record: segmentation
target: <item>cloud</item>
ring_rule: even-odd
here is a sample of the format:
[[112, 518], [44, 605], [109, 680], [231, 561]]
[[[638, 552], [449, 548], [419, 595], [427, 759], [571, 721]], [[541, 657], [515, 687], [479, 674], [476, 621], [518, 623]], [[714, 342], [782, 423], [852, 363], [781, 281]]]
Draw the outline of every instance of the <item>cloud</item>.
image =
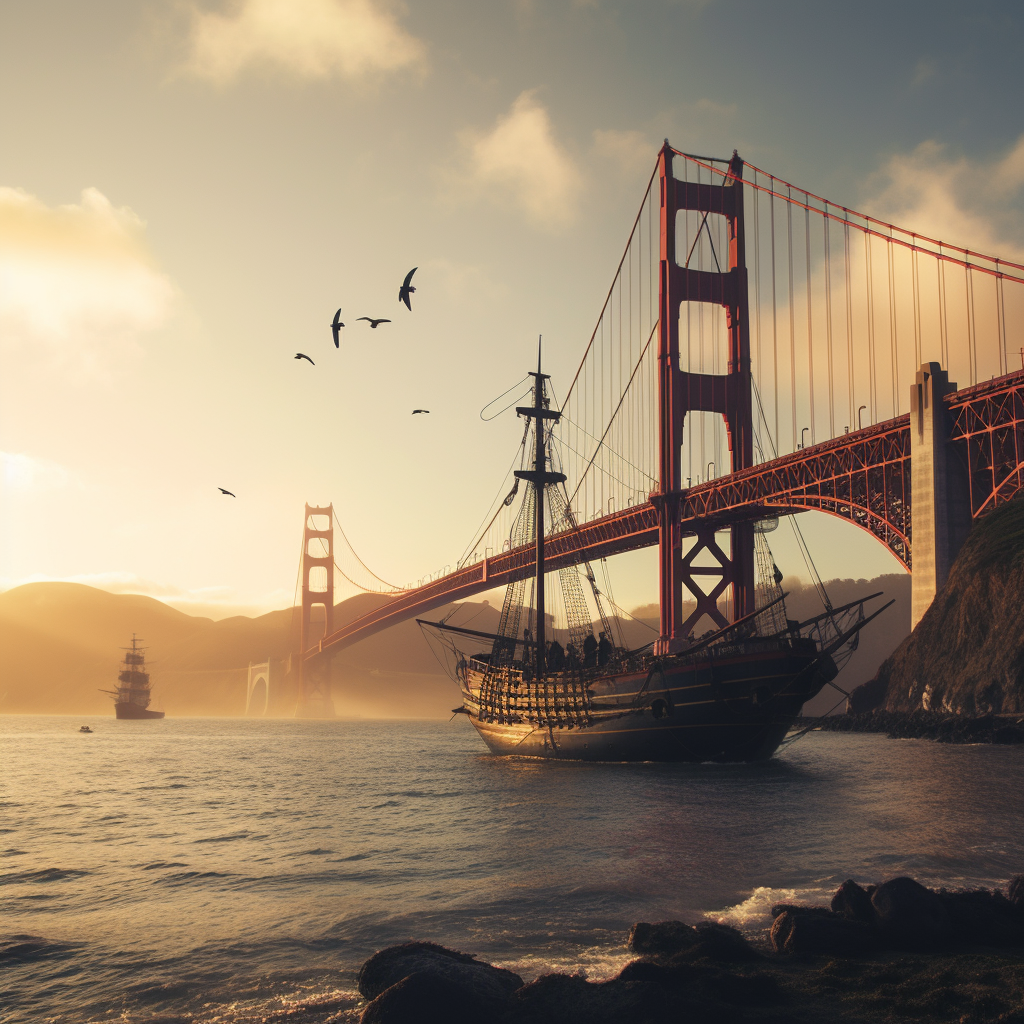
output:
[[0, 344], [7, 349], [26, 345], [41, 346], [63, 361], [70, 361], [80, 369], [103, 362], [103, 356], [122, 351], [138, 334], [162, 326], [170, 315], [175, 293], [173, 283], [157, 268], [144, 240], [144, 222], [128, 207], [118, 209], [95, 187], [83, 190], [79, 204], [50, 207], [22, 189], [0, 187]]
[[868, 180], [866, 208], [872, 215], [948, 243], [1017, 262], [1024, 260], [1024, 219], [1020, 213], [1024, 197], [1024, 138], [1023, 134], [1005, 156], [990, 161], [948, 157], [944, 146], [934, 141], [923, 142], [910, 153], [892, 157], [883, 169]]
[[634, 177], [646, 171], [648, 174], [653, 170], [660, 147], [652, 143], [643, 132], [632, 130], [623, 131], [609, 130], [595, 130], [593, 134], [593, 157], [599, 165], [612, 168], [622, 177]]
[[222, 84], [237, 78], [244, 70], [256, 66], [276, 67], [301, 79], [322, 80], [334, 77], [354, 81], [424, 65], [425, 47], [399, 24], [394, 12], [378, 0], [232, 0], [225, 14], [192, 9], [191, 53], [185, 69], [198, 77]]
[[490, 189], [509, 197], [520, 207], [535, 226], [548, 229], [557, 229], [571, 222], [576, 215], [583, 178], [576, 166], [556, 137], [546, 108], [539, 104], [532, 90], [523, 92], [489, 132], [482, 134], [468, 132], [462, 137], [467, 153], [469, 181], [479, 191]]
[[50, 461], [33, 457], [23, 453], [0, 452], [0, 480], [3, 490], [8, 496], [32, 492], [36, 495], [61, 490], [69, 486], [81, 484], [77, 477], [63, 466]]

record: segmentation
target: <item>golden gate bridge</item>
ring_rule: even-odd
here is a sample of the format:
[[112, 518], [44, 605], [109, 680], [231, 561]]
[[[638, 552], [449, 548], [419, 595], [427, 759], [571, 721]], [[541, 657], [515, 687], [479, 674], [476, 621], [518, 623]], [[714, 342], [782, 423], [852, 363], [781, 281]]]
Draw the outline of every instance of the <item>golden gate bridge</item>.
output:
[[[917, 623], [942, 585], [972, 522], [1021, 489], [1024, 439], [1024, 265], [957, 246], [840, 206], [733, 156], [722, 159], [682, 153], [665, 140], [591, 336], [564, 397], [553, 391], [562, 418], [551, 426], [556, 469], [567, 476], [565, 510], [544, 542], [551, 571], [656, 544], [659, 550], [659, 632], [655, 653], [676, 653], [705, 615], [719, 627], [755, 611], [755, 531], [759, 525], [812, 508], [852, 522], [884, 544], [913, 577], [912, 624]], [[331, 507], [306, 506], [301, 571], [302, 613], [299, 635], [299, 714], [332, 713], [329, 664], [332, 654], [400, 621], [534, 574], [534, 543], [515, 543], [510, 493], [515, 463], [479, 529], [455, 564], [404, 588], [383, 581], [354, 553]], [[390, 600], [336, 629], [333, 622], [336, 572], [360, 590], [388, 595]], [[684, 620], [684, 599], [697, 604]]]

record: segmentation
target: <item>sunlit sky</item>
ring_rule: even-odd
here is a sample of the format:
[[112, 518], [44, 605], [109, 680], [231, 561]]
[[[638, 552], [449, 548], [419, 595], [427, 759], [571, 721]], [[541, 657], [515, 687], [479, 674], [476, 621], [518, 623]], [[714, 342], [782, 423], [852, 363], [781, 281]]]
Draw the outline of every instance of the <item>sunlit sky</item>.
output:
[[[690, 152], [740, 155], [831, 200], [927, 229], [952, 242], [1018, 253], [1024, 245], [1024, 107], [1020, 104], [1024, 11], [1019, 3], [836, 3], [566, 0], [391, 2], [384, 0], [6, 0], [0, 7], [0, 587], [53, 578], [160, 597], [213, 616], [289, 606], [296, 578], [304, 503], [334, 503], [350, 541], [376, 573], [401, 585], [456, 561], [494, 496], [522, 431], [512, 414], [484, 424], [478, 410], [525, 374], [542, 332], [554, 382], [570, 377], [582, 355], [662, 139]], [[882, 546], [854, 527], [811, 513], [801, 518], [823, 576], [867, 576], [899, 569]], [[622, 565], [615, 596], [627, 608], [656, 599], [653, 552]], [[807, 575], [784, 528], [774, 542], [783, 571]], [[418, 265], [412, 313], [396, 304], [402, 276]], [[338, 305], [348, 326], [336, 352], [328, 325]], [[374, 331], [357, 316], [391, 317]]]

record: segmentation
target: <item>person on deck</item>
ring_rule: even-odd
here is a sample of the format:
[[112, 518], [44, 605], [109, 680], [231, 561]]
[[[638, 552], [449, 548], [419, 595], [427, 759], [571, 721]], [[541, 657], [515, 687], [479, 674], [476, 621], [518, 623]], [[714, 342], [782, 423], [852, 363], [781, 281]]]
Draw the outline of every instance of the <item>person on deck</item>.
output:
[[547, 662], [549, 670], [553, 672], [558, 672], [564, 670], [565, 657], [564, 650], [557, 640], [553, 640], [548, 648], [547, 657]]
[[598, 666], [606, 666], [610, 660], [613, 648], [610, 640], [603, 630], [600, 634], [600, 641], [598, 647]]
[[587, 635], [583, 642], [583, 654], [584, 658], [583, 662], [585, 668], [594, 668], [597, 662], [597, 658], [598, 644], [592, 633]]

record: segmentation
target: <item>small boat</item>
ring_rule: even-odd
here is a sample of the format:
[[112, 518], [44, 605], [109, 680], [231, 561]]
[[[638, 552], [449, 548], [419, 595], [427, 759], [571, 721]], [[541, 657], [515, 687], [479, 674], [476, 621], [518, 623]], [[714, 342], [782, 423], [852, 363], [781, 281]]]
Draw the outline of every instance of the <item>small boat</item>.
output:
[[82, 725], [79, 730], [80, 733], [91, 733], [94, 731], [87, 725]]

